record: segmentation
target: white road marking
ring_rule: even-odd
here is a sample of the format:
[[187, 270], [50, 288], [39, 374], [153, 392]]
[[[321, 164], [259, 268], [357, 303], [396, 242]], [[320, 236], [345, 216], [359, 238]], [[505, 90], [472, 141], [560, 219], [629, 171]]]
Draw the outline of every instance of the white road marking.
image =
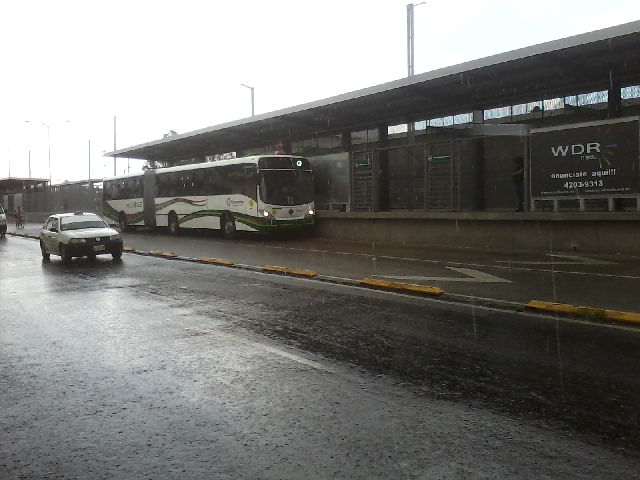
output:
[[600, 260], [584, 257], [572, 255], [550, 254], [545, 255], [549, 257], [563, 259], [569, 261], [559, 261], [553, 260], [545, 261], [514, 261], [496, 260], [497, 263], [519, 264], [528, 265], [613, 265], [615, 262]]
[[462, 282], [470, 283], [472, 282], [483, 283], [512, 283], [511, 281], [477, 270], [465, 268], [451, 267], [445, 267], [449, 269], [467, 276], [465, 277], [435, 277], [413, 276], [397, 276], [375, 275], [373, 276], [384, 278], [390, 278], [402, 280], [433, 281]]
[[241, 343], [288, 359], [300, 364], [330, 373], [334, 373], [334, 370], [329, 367], [295, 354], [290, 353], [281, 349], [246, 339], [236, 335], [216, 330], [194, 329], [193, 328], [189, 330], [196, 330], [213, 334], [217, 336], [226, 338], [232, 341]]

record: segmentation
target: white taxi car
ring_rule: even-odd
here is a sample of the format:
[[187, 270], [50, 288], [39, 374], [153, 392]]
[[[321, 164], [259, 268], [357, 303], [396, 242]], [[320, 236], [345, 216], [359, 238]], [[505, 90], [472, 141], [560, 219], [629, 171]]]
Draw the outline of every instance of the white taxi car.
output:
[[39, 236], [41, 252], [44, 259], [49, 259], [51, 253], [61, 257], [63, 263], [69, 263], [72, 257], [78, 257], [85, 256], [91, 259], [95, 259], [96, 255], [109, 254], [116, 260], [121, 258], [123, 247], [123, 241], [121, 235], [113, 229], [97, 214], [82, 212], [55, 214], [49, 217], [43, 227]]

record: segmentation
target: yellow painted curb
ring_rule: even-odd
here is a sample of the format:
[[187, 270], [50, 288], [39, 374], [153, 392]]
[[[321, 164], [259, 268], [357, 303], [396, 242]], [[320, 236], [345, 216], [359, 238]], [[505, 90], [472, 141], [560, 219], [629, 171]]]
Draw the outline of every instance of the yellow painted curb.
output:
[[588, 318], [609, 320], [632, 323], [640, 323], [640, 314], [632, 312], [627, 312], [597, 308], [571, 305], [536, 300], [532, 300], [525, 305], [526, 308], [554, 312], [567, 315], [574, 315]]
[[209, 263], [223, 265], [234, 265], [234, 262], [226, 260], [214, 258], [202, 257], [200, 258], [196, 258], [197, 261], [203, 263]]
[[422, 285], [387, 281], [375, 279], [367, 278], [360, 280], [360, 284], [381, 288], [385, 288], [399, 290], [403, 290], [431, 295], [442, 295], [444, 292], [441, 288]]
[[313, 277], [317, 276], [317, 273], [314, 271], [301, 269], [297, 269], [285, 267], [275, 266], [267, 265], [269, 266], [263, 266], [261, 270], [266, 271], [281, 273], [285, 274], [294, 275]]
[[152, 255], [164, 257], [168, 258], [172, 258], [177, 257], [177, 254], [176, 254], [172, 252], [151, 251], [150, 251], [149, 254]]
[[136, 250], [136, 249], [129, 247], [123, 247], [123, 251], [128, 252], [135, 252]]

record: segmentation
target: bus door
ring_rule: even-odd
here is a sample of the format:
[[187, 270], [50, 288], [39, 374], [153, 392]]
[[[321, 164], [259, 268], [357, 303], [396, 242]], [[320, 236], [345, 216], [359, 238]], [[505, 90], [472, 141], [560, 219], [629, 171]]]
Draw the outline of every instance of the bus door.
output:
[[156, 174], [154, 170], [147, 170], [144, 172], [143, 183], [143, 202], [144, 224], [147, 226], [156, 226], [156, 217], [155, 198], [157, 191], [157, 185]]

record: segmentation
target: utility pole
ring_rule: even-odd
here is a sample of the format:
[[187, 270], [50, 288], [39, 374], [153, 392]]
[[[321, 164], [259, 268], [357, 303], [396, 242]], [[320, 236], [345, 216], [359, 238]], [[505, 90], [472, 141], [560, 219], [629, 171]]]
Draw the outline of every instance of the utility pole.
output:
[[420, 2], [422, 3], [415, 4], [411, 3], [407, 5], [407, 51], [408, 73], [409, 78], [414, 75], [414, 40], [415, 36], [414, 25], [414, 7], [423, 4], [427, 2]]
[[[116, 115], [114, 115], [113, 120], [113, 149], [115, 153], [116, 150]], [[114, 153], [114, 176], [116, 176], [117, 175], [116, 170], [116, 166], [117, 158]]]
[[244, 84], [240, 84], [243, 86], [251, 90], [251, 116], [253, 116], [255, 115], [254, 106], [254, 87], [249, 86]]

